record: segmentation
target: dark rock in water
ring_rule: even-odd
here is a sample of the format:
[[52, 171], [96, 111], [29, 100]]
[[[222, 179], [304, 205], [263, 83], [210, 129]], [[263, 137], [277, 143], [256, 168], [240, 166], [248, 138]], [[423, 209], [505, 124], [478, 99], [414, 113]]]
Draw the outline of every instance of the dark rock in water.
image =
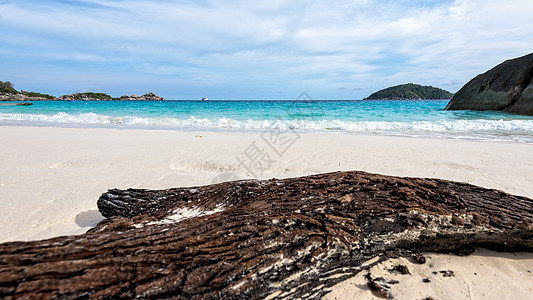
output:
[[21, 103], [0, 103], [0, 106], [30, 106], [34, 104], [30, 102], [23, 102]]
[[457, 92], [445, 108], [448, 110], [495, 110], [524, 115], [533, 115], [533, 53], [522, 57], [505, 61], [487, 72], [479, 75], [473, 79]]
[[[38, 241], [0, 244], [0, 298], [181, 298], [185, 299], [216, 298], [230, 299], [245, 298], [318, 298], [326, 293], [324, 289], [371, 266], [362, 263], [377, 256], [372, 262], [377, 263], [391, 257], [403, 256], [408, 257], [420, 251], [449, 251], [469, 244], [500, 250], [533, 250], [533, 200], [467, 184], [434, 179], [403, 178], [356, 172], [338, 172], [298, 178], [235, 181], [194, 188], [178, 188], [156, 191], [135, 189], [107, 191], [98, 201], [99, 211], [108, 218], [86, 234]], [[452, 222], [452, 216], [460, 217], [464, 222]]]

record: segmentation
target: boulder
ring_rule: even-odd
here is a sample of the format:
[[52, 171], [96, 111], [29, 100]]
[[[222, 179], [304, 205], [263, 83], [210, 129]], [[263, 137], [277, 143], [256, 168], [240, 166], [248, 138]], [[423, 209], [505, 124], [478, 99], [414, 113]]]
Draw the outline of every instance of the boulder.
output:
[[142, 96], [144, 99], [142, 100], [156, 101], [160, 101], [165, 100], [164, 98], [157, 95], [152, 92], [149, 92], [149, 93]]
[[533, 53], [517, 58], [508, 60], [498, 65], [492, 69], [475, 77], [457, 92], [445, 108], [447, 110], [495, 110], [524, 115], [533, 115]]
[[29, 242], [15, 242], [0, 244], [0, 298], [41, 299], [116, 299], [120, 298], [163, 299], [287, 299], [295, 298], [319, 299], [327, 292], [327, 288], [389, 257], [416, 255], [420, 251], [455, 251], [466, 253], [475, 245], [501, 250], [533, 250], [533, 200], [467, 184], [435, 179], [403, 178], [353, 171], [328, 173], [297, 178], [262, 180], [244, 180], [191, 188], [176, 188], [164, 190], [114, 189], [103, 194], [97, 202], [100, 212], [107, 218], [86, 234]]

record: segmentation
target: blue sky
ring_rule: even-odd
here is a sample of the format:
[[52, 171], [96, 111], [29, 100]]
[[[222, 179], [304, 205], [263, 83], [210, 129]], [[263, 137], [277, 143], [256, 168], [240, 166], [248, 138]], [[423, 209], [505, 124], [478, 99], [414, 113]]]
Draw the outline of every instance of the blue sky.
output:
[[382, 0], [322, 1], [238, 1], [234, 0], [216, 1], [62, 0], [0, 0], [0, 80], [14, 82], [15, 88], [59, 95], [85, 91], [106, 92], [113, 96], [153, 92], [169, 99], [294, 99], [304, 91], [316, 99], [360, 99], [381, 88], [409, 82], [437, 86], [454, 92], [474, 76], [487, 70], [506, 59], [520, 56], [533, 52], [533, 35], [531, 31], [533, 8], [531, 0], [386, 1]]

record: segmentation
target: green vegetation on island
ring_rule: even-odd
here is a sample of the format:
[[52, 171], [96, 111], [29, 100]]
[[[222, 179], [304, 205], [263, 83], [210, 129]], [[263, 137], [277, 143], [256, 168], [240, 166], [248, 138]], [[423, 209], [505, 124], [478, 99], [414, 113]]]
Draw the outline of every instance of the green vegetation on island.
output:
[[438, 88], [430, 86], [424, 86], [412, 83], [408, 83], [387, 88], [383, 89], [372, 94], [363, 100], [411, 100], [434, 99], [450, 99], [454, 94], [445, 90]]
[[8, 81], [0, 81], [0, 94], [4, 95], [11, 94], [18, 94], [18, 90], [17, 92], [13, 87], [12, 83]]
[[49, 100], [53, 100], [56, 98], [53, 96], [48, 94], [44, 94], [36, 92], [31, 92], [21, 91], [21, 94], [25, 95], [32, 98], [36, 97], [39, 98], [44, 98]]
[[109, 95], [105, 93], [85, 92], [81, 93], [77, 93], [69, 95], [72, 100], [86, 100], [90, 99], [105, 100], [114, 100], [114, 98]]
[[29, 98], [40, 98], [49, 100], [53, 100], [56, 98], [53, 96], [48, 94], [44, 94], [36, 92], [29, 92], [22, 90], [20, 92], [15, 89], [10, 81], [0, 81], [0, 95], [8, 96], [14, 96], [16, 101], [17, 100], [25, 100], [24, 96], [28, 97]]
[[77, 93], [55, 97], [51, 95], [35, 92], [29, 92], [22, 90], [18, 92], [10, 81], [0, 81], [0, 101], [36, 101], [47, 100], [70, 101], [105, 101], [114, 100], [131, 101], [135, 100], [146, 101], [162, 101], [166, 99], [151, 92], [140, 96], [134, 94], [130, 95], [124, 95], [118, 98], [114, 98], [106, 93], [87, 92]]

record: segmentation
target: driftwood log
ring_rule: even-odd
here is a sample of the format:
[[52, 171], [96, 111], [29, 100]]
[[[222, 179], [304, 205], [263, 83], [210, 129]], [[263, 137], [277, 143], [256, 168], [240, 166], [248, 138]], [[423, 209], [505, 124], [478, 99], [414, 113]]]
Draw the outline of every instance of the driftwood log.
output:
[[29, 242], [13, 242], [0, 245], [0, 298], [158, 298], [226, 298], [318, 298], [325, 294], [328, 287], [365, 269], [363, 262], [376, 257], [373, 261], [424, 251], [455, 251], [474, 246], [481, 246], [499, 250], [533, 250], [533, 200], [467, 184], [434, 179], [402, 178], [358, 172], [336, 172], [298, 178], [237, 181], [192, 188], [178, 188], [156, 191], [135, 189], [107, 191], [98, 201], [99, 210], [107, 218], [86, 234]]

